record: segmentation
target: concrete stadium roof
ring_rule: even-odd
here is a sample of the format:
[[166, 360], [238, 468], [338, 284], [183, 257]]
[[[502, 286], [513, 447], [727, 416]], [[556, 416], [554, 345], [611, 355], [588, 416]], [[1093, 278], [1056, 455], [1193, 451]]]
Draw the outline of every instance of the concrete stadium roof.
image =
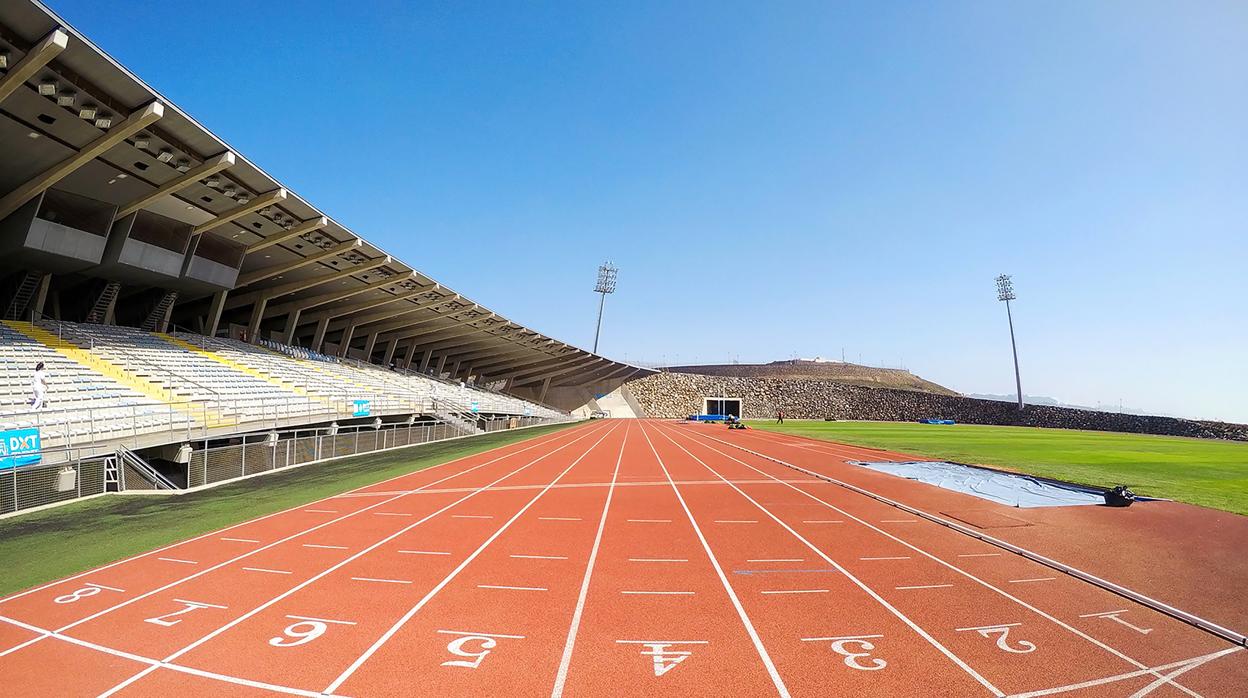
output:
[[[505, 379], [509, 388], [535, 384], [577, 386], [653, 372], [601, 357], [510, 321], [393, 257], [301, 198], [114, 60], [36, 0], [10, 0], [0, 4], [0, 166], [0, 221], [52, 188], [116, 206], [113, 222], [142, 211], [176, 221], [187, 236], [186, 258], [215, 249], [236, 261], [237, 277], [226, 286], [212, 287], [137, 270], [119, 279], [101, 265], [72, 272], [76, 278], [110, 279], [125, 284], [121, 298], [177, 290], [164, 319], [210, 333], [227, 325], [246, 327], [253, 337], [272, 336], [290, 343], [388, 363], [393, 360], [426, 370], [451, 371], [451, 377]], [[6, 273], [33, 265], [11, 260]]]

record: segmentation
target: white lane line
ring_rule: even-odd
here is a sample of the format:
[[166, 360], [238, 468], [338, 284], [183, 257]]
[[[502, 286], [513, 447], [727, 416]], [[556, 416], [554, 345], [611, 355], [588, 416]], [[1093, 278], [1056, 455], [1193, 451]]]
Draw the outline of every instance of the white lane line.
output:
[[[1176, 669], [1190, 670], [1213, 660], [1234, 652], [1242, 651], [1244, 647], [1234, 646], [1219, 651], [1197, 657], [1142, 669], [1135, 671], [1053, 688], [1045, 689], [1023, 693], [1015, 694], [1010, 698], [1034, 698], [1079, 690], [1130, 679], [1150, 674], [1160, 676], [1160, 672]], [[1167, 680], [1171, 680], [1178, 674], [1166, 674]], [[1151, 687], [1144, 687], [1150, 691]]]
[[[863, 525], [917, 552], [1011, 601], [1109, 653], [1154, 676], [1184, 693], [1198, 698], [1198, 694], [1132, 657], [1119, 650], [1000, 588], [894, 535], [844, 511], [819, 497], [794, 486], [787, 485], [813, 500], [822, 503], [828, 508], [848, 516]], [[714, 437], [707, 437], [722, 444], [740, 449], [759, 457], [764, 458], [801, 472], [813, 475], [812, 471]], [[828, 481], [860, 494], [896, 505], [897, 503], [863, 489], [826, 476], [820, 476]], [[745, 464], [761, 474], [766, 473]], [[738, 459], [728, 456], [733, 460], [744, 463]], [[776, 478], [772, 478], [779, 482], [784, 482]]]
[[505, 634], [462, 631], [439, 630], [435, 631], [440, 634], [446, 634], [460, 636], [497, 638], [506, 639], [525, 639], [526, 636]]
[[335, 510], [315, 509], [305, 509], [302, 511], [309, 513], [339, 513]]
[[206, 602], [192, 601], [175, 598], [174, 601], [188, 605], [208, 607], [220, 609], [227, 609], [227, 606], [208, 603]]
[[1028, 578], [1022, 579], [1008, 580], [1008, 583], [1018, 584], [1019, 583], [1027, 583], [1049, 581], [1053, 581], [1057, 579], [1054, 577], [1046, 577], [1042, 578]]
[[912, 559], [908, 556], [882, 556], [880, 557], [860, 557], [859, 560], [864, 561], [875, 561], [898, 560], [905, 560]]
[[356, 577], [351, 577], [352, 580], [359, 581], [381, 583], [404, 584], [412, 584], [412, 581], [380, 578]]
[[398, 550], [397, 552], [401, 554], [424, 555], [435, 555], [448, 556], [452, 554], [447, 551], [436, 551], [414, 550]]
[[[675, 440], [664, 430], [659, 430], [669, 441], [691, 456], [773, 520], [780, 525], [817, 555], [834, 567], [850, 581], [896, 617], [975, 680], [999, 698], [1003, 698], [1004, 693], [915, 622], [886, 600], [876, 591], [856, 577], [840, 564], [736, 485], [729, 481]], [[707, 444], [699, 439], [696, 442], [719, 454], [745, 466], [764, 476], [770, 477], [767, 473]], [[845, 513], [795, 486], [773, 477], [772, 479], [823, 503], [841, 514]]]
[[584, 519], [578, 517], [538, 517], [538, 520], [551, 521], [580, 521]]
[[799, 594], [822, 593], [829, 593], [830, 590], [826, 589], [812, 589], [810, 590], [764, 590], [759, 592], [762, 594], [774, 595], [779, 594]]
[[548, 591], [548, 588], [536, 587], [515, 586], [501, 585], [494, 585], [478, 584], [477, 587], [484, 589], [508, 590], [531, 591]]
[[330, 619], [318, 617], [305, 616], [301, 615], [288, 614], [286, 617], [291, 619], [323, 622], [332, 624], [351, 625], [357, 625], [357, 622]]
[[[557, 443], [562, 436], [585, 432], [498, 479], [485, 487], [468, 493], [455, 502], [323, 572], [221, 627], [162, 660], [163, 664], [179, 671], [194, 673], [170, 663], [175, 659], [344, 565], [420, 524], [528, 467], [534, 463], [602, 430], [598, 429], [574, 429], [549, 439], [540, 437], [524, 448], [503, 453], [483, 462], [413, 489], [402, 492], [393, 497], [297, 531], [288, 536], [261, 546], [76, 620], [32, 641], [51, 637], [71, 641], [60, 633], [264, 551], [408, 495], [432, 488], [449, 480], [475, 471], [515, 455]], [[301, 510], [296, 506], [145, 553], [128, 558], [54, 582], [40, 586], [0, 599], [0, 604], [128, 562], [142, 560], [153, 555], [239, 527], [284, 514], [292, 514]], [[154, 664], [107, 690], [100, 698], [114, 694], [156, 670], [161, 664]], [[462, 462], [468, 456], [432, 466], [428, 470]], [[405, 473], [383, 482], [408, 478], [412, 473]]]
[[321, 549], [348, 550], [347, 546], [319, 544], [306, 543], [301, 545], [303, 547]]
[[804, 562], [805, 558], [766, 558], [762, 559], [747, 559], [747, 562], [752, 563], [762, 563], [785, 562]]
[[672, 591], [650, 590], [623, 590], [619, 593], [623, 595], [694, 595], [695, 591]]
[[1098, 617], [1119, 614], [1126, 613], [1129, 611], [1123, 608], [1122, 610], [1118, 610], [1086, 614], [1082, 614], [1077, 617], [1082, 618]]
[[495, 517], [491, 515], [467, 515], [457, 514], [451, 516], [451, 518], [470, 519], [492, 519]]
[[688, 640], [675, 641], [667, 640], [614, 640], [618, 644], [640, 644], [647, 645], [651, 644], [668, 645], [704, 644], [709, 644], [709, 641], [701, 640], [692, 641]]
[[803, 520], [802, 523], [807, 524], [841, 524], [845, 522], [842, 520]]
[[789, 698], [790, 694], [785, 684], [737, 595], [684, 498], [649, 436], [646, 428], [642, 426], [641, 431], [676, 496], [705, 552], [732, 603], [772, 681], [781, 698]]
[[882, 523], [916, 523], [919, 521], [915, 519], [886, 519], [879, 522]]
[[249, 567], [243, 567], [242, 569], [246, 571], [265, 573], [289, 575], [293, 573], [290, 571], [277, 570], [265, 568]]
[[931, 585], [917, 585], [897, 586], [893, 587], [898, 590], [909, 590], [926, 589], [945, 588], [949, 588], [953, 586], [952, 584], [933, 584]]
[[974, 553], [972, 554], [958, 554], [957, 557], [964, 558], [989, 557], [1001, 556], [1001, 553]]
[[660, 563], [683, 563], [688, 562], [688, 559], [666, 558], [629, 558], [629, 562]]
[[381, 516], [409, 517], [415, 516], [411, 513], [397, 512], [374, 512], [373, 511], [374, 515]]
[[670, 523], [673, 521], [669, 519], [627, 519], [627, 522], [632, 523]]
[[184, 564], [196, 565], [200, 563], [194, 561], [176, 558], [163, 557], [159, 557], [156, 559], [163, 561]]
[[97, 583], [88, 582], [84, 582], [84, 585], [108, 590], [118, 592], [123, 592], [126, 590], [118, 588]]
[[756, 520], [714, 520], [713, 523], [730, 524], [756, 524], [759, 522]]
[[525, 554], [512, 554], [508, 557], [518, 559], [528, 559], [551, 560], [568, 560], [567, 556], [534, 555]]
[[[431, 589], [325, 688], [323, 693], [333, 693], [348, 679], [434, 597], [517, 520], [523, 515], [546, 493], [551, 489], [569, 472], [584, 459], [610, 434], [616, 429], [612, 426], [607, 428], [599, 439], [589, 446], [569, 465], [513, 515], [435, 586]], [[589, 434], [599, 433], [595, 431]]]
[[824, 642], [846, 640], [852, 640], [875, 639], [885, 637], [881, 634], [869, 634], [865, 635], [854, 635], [848, 636], [826, 637], [800, 638], [801, 642]]
[[[125, 558], [78, 574], [31, 588], [0, 598], [0, 604], [41, 591], [55, 585], [65, 584], [94, 573], [161, 553], [174, 548], [240, 528], [256, 522], [298, 511], [306, 504], [296, 506], [225, 527], [191, 538]], [[451, 478], [474, 470], [506, 457], [539, 447], [577, 430], [552, 435], [548, 438], [538, 436], [532, 444], [514, 452], [508, 453], [431, 484], [437, 484]], [[317, 503], [356, 493], [366, 488], [411, 477], [413, 473], [404, 473], [370, 485], [366, 485], [332, 497], [328, 497], [313, 503]], [[479, 454], [471, 454], [429, 467], [419, 472], [426, 472], [452, 465]], [[408, 490], [401, 494], [407, 494], [423, 490], [426, 485], [416, 490]], [[192, 576], [193, 577], [213, 570], [207, 569]], [[220, 564], [227, 564], [242, 558], [237, 558]], [[114, 609], [109, 608], [99, 613], [105, 613]], [[178, 580], [172, 584], [180, 583], [185, 580]]]
[[226, 537], [222, 536], [224, 537], [219, 537], [219, 540], [234, 542], [251, 543], [259, 543], [259, 540], [243, 538], [230, 537]]
[[994, 624], [983, 626], [966, 627], [962, 628], [957, 628], [954, 630], [958, 632], [971, 631], [975, 631], [992, 629], [1010, 627], [1016, 627], [1021, 625], [1021, 622], [1016, 622], [1012, 623], [1006, 623]]

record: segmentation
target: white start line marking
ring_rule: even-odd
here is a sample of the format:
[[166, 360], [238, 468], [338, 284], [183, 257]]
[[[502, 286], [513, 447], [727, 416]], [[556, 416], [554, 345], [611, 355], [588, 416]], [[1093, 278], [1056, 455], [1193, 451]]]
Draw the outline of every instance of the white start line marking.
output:
[[934, 584], [930, 585], [918, 585], [896, 586], [895, 589], [900, 590], [934, 589], [935, 588], [948, 588], [954, 586], [951, 584]]
[[759, 593], [769, 595], [786, 594], [799, 594], [822, 593], [827, 593], [830, 591], [826, 589], [812, 589], [808, 590], [764, 590]]
[[971, 554], [960, 554], [956, 557], [968, 558], [979, 557], [986, 557], [1001, 556], [1001, 553], [975, 553]]
[[334, 545], [318, 544], [304, 543], [302, 547], [321, 549], [346, 550], [348, 549], [347, 546]]
[[696, 593], [692, 591], [658, 591], [636, 590], [624, 590], [619, 593], [626, 595], [693, 595]]
[[393, 512], [374, 512], [374, 515], [381, 516], [409, 517], [413, 516], [413, 513]]
[[673, 522], [669, 519], [627, 519], [627, 522], [634, 523], [670, 523]]
[[803, 520], [802, 523], [807, 524], [840, 524], [844, 522], [841, 520]]
[[1051, 577], [1047, 577], [1043, 578], [1028, 578], [1024, 579], [1008, 580], [1008, 583], [1027, 583], [1049, 581], [1053, 581], [1057, 578]]
[[658, 563], [683, 563], [688, 562], [688, 559], [664, 558], [629, 558], [629, 562]]
[[246, 571], [265, 573], [290, 575], [293, 572], [287, 571], [253, 567], [243, 567], [242, 569]]
[[762, 563], [785, 562], [805, 562], [804, 558], [765, 558], [761, 559], [747, 559], [747, 562], [752, 563]]
[[537, 591], [544, 592], [549, 590], [547, 588], [537, 587], [498, 585], [478, 584], [477, 587], [483, 589], [507, 590], [528, 591]]
[[495, 518], [491, 515], [470, 515], [454, 514], [450, 516], [453, 518], [470, 519], [490, 519]]
[[531, 554], [512, 554], [508, 556], [517, 559], [529, 559], [552, 560], [568, 560], [567, 556], [534, 555]]
[[538, 517], [539, 520], [548, 521], [580, 521], [584, 519], [578, 517]]
[[1120, 618], [1120, 615], [1129, 612], [1125, 610], [1121, 610], [1093, 613], [1080, 615], [1079, 618], [1105, 618], [1116, 622], [1141, 634], [1147, 635], [1154, 629], [1150, 628], [1142, 628]]
[[401, 554], [424, 555], [439, 555], [448, 556], [452, 553], [445, 551], [435, 551], [413, 550], [400, 550], [396, 552]]
[[379, 578], [356, 577], [352, 577], [352, 580], [359, 581], [380, 583], [403, 584], [411, 584], [411, 581]]
[[228, 537], [220, 537], [219, 540], [234, 542], [249, 543], [259, 543], [259, 540], [242, 538]]
[[339, 513], [335, 510], [313, 509], [305, 509], [304, 512], [311, 513]]
[[184, 559], [161, 557], [156, 558], [162, 561], [177, 563], [182, 564], [189, 564], [193, 565], [198, 564], [198, 562]]
[[912, 559], [908, 556], [882, 556], [880, 557], [860, 557], [859, 560], [864, 561], [876, 561], [899, 560], [905, 560]]
[[715, 520], [714, 523], [727, 524], [756, 524], [759, 522], [756, 520]]

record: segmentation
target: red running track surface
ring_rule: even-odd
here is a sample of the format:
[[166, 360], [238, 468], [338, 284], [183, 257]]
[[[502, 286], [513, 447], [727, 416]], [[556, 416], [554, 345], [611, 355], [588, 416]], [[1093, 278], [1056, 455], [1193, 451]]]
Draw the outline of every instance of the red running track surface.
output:
[[[0, 600], [0, 663], [6, 696], [140, 696], [169, 694], [351, 696], [471, 695], [596, 696], [609, 695], [1242, 696], [1248, 673], [1243, 648], [1019, 556], [735, 447], [725, 432], [658, 421], [594, 422], [472, 456], [229, 528]], [[765, 435], [731, 435], [757, 453], [784, 459], [783, 447]]]

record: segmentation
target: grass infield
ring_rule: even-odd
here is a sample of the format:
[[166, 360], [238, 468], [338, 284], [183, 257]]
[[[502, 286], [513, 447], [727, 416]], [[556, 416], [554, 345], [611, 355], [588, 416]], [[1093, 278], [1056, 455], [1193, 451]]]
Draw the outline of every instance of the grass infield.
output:
[[908, 423], [789, 421], [780, 426], [771, 421], [749, 421], [751, 427], [838, 442], [883, 448], [917, 456], [992, 466], [1040, 476], [1104, 487], [1127, 483], [1138, 494], [1161, 497], [1248, 515], [1248, 443], [1227, 441], [1076, 430], [974, 425], [934, 425]]
[[428, 444], [377, 454], [368, 454], [293, 469], [183, 495], [111, 495], [0, 520], [0, 597], [8, 594], [245, 521], [477, 453], [565, 428], [567, 424], [538, 427]]

